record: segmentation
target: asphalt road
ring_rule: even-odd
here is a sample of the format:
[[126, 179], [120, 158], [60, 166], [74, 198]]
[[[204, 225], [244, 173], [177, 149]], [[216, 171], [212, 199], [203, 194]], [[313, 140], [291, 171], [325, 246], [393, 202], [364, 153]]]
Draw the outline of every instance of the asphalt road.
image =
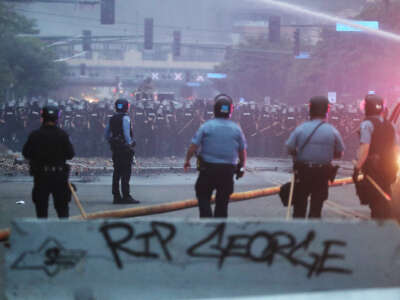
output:
[[[71, 180], [78, 188], [77, 194], [84, 208], [87, 213], [157, 204], [195, 198], [194, 185], [197, 175], [193, 173], [187, 174], [178, 174], [154, 174], [143, 176], [134, 176], [131, 182], [131, 193], [134, 198], [140, 200], [141, 204], [133, 205], [112, 205], [111, 176], [98, 177], [94, 182], [81, 182], [77, 177]], [[35, 217], [33, 204], [31, 200], [32, 180], [29, 176], [0, 179], [0, 195], [1, 199], [0, 206], [0, 228], [8, 228], [13, 218]], [[284, 218], [287, 211], [282, 205], [277, 195], [268, 197], [229, 204], [229, 217], [239, 217]], [[275, 171], [257, 171], [246, 173], [245, 177], [235, 183], [235, 192], [240, 192], [280, 185], [290, 180], [290, 173]], [[360, 206], [354, 191], [354, 186], [332, 188], [329, 199], [350, 209], [368, 213], [368, 209]], [[197, 208], [193, 208], [162, 214], [166, 216], [173, 216], [198, 217]], [[80, 215], [79, 209], [72, 200], [70, 206], [70, 216]], [[324, 217], [329, 218], [341, 217], [324, 209]], [[55, 211], [50, 202], [49, 217], [56, 217]]]

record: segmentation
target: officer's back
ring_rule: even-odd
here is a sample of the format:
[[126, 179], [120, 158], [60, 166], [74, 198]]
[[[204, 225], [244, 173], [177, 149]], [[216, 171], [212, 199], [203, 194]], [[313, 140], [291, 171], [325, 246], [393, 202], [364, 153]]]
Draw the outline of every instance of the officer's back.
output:
[[37, 218], [47, 218], [48, 214], [48, 209], [49, 195], [53, 194], [54, 206], [57, 212], [58, 217], [66, 219], [69, 215], [69, 209], [68, 204], [71, 198], [71, 194], [68, 186], [69, 168], [65, 161], [71, 159], [74, 155], [73, 147], [69, 140], [67, 133], [57, 127], [58, 116], [58, 109], [55, 107], [48, 106], [43, 108], [42, 112], [43, 124], [39, 129], [34, 131], [29, 135], [28, 139], [23, 148], [23, 156], [30, 161], [31, 175], [34, 176], [34, 186], [32, 192], [32, 199], [35, 205]]
[[291, 134], [286, 143], [290, 154], [294, 157], [294, 170], [295, 176], [293, 200], [294, 206], [293, 217], [298, 218], [305, 218], [308, 205], [308, 197], [311, 196], [309, 212], [308, 216], [311, 218], [320, 218], [324, 201], [328, 198], [328, 181], [334, 179], [336, 168], [331, 165], [331, 161], [335, 158], [340, 158], [344, 150], [344, 145], [341, 137], [338, 131], [331, 125], [325, 122], [329, 109], [329, 100], [324, 96], [311, 97], [309, 104], [311, 120], [299, 125]]
[[[214, 109], [215, 119], [209, 120], [202, 125], [200, 127], [193, 138], [187, 152], [184, 167], [186, 172], [190, 166], [190, 158], [200, 149], [198, 156], [199, 160], [198, 169], [200, 172], [195, 187], [198, 202], [200, 217], [227, 217], [229, 198], [234, 190], [234, 185], [233, 176], [236, 171], [238, 178], [243, 176], [246, 158], [246, 141], [243, 133], [240, 127], [235, 123], [229, 120], [233, 110], [233, 101], [228, 95], [220, 94], [215, 97], [215, 102]], [[213, 213], [210, 206], [211, 196], [215, 188], [216, 191], [215, 208]]]
[[72, 159], [74, 155], [74, 151], [67, 134], [61, 129], [56, 126], [45, 124], [43, 124], [40, 128], [32, 132], [29, 137], [28, 141], [25, 145], [23, 151], [24, 156], [36, 162], [39, 162], [44, 165], [49, 165], [53, 166], [58, 165], [63, 165], [66, 160]]

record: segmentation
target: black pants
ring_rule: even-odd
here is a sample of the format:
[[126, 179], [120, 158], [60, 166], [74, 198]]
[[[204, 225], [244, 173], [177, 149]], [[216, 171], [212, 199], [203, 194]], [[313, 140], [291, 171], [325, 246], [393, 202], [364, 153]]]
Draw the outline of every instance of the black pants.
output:
[[321, 218], [321, 211], [323, 206], [323, 202], [328, 198], [328, 185], [327, 166], [313, 167], [302, 166], [295, 169], [295, 184], [293, 198], [294, 207], [293, 212], [293, 218], [305, 218], [308, 204], [308, 197], [311, 196], [308, 218]]
[[34, 186], [32, 192], [32, 199], [35, 205], [36, 212], [37, 218], [48, 218], [48, 213], [49, 197], [52, 193], [53, 199], [54, 207], [56, 211], [59, 218], [69, 218], [69, 203], [71, 199], [71, 192], [68, 186], [68, 172], [49, 172], [34, 176]]
[[115, 196], [120, 196], [120, 181], [121, 183], [121, 189], [123, 197], [128, 197], [130, 194], [130, 188], [129, 183], [131, 175], [131, 171], [133, 159], [133, 151], [114, 151], [112, 155], [113, 165], [114, 169], [113, 171], [112, 194]]
[[[371, 218], [376, 219], [389, 219], [393, 217], [391, 206], [391, 203], [382, 196], [372, 184], [368, 180], [367, 192], [368, 190], [369, 205], [371, 212]], [[391, 196], [391, 185], [388, 181], [383, 179], [377, 171], [373, 174], [368, 174], [382, 189], [385, 193]]]
[[[221, 217], [226, 218], [228, 214], [228, 204], [230, 196], [233, 193], [234, 185], [233, 177], [235, 169], [233, 165], [211, 164], [206, 164], [208, 165], [205, 169], [201, 171], [195, 185], [196, 196], [198, 200], [200, 218], [211, 217]], [[216, 190], [216, 194], [214, 214], [212, 214], [211, 205], [210, 203], [212, 194], [214, 190]]]

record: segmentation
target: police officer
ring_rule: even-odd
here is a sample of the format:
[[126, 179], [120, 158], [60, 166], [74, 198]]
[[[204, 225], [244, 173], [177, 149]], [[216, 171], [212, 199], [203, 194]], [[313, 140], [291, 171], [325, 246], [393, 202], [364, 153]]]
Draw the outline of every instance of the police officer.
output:
[[59, 115], [58, 107], [47, 106], [42, 109], [42, 126], [30, 134], [23, 148], [23, 154], [25, 158], [29, 160], [31, 173], [34, 178], [34, 185], [32, 193], [32, 197], [36, 210], [36, 214], [38, 218], [47, 218], [48, 214], [48, 209], [49, 195], [53, 194], [54, 206], [59, 218], [69, 218], [69, 209], [68, 204], [71, 198], [71, 194], [68, 186], [69, 168], [65, 161], [74, 158], [74, 150], [72, 145], [66, 132], [57, 127], [57, 123]]
[[289, 152], [294, 158], [294, 164], [295, 182], [293, 200], [294, 209], [293, 214], [293, 218], [305, 218], [308, 204], [308, 198], [311, 194], [310, 208], [308, 218], [320, 218], [323, 203], [328, 197], [328, 180], [333, 180], [334, 167], [331, 164], [332, 159], [341, 157], [344, 150], [344, 145], [341, 137], [338, 131], [330, 124], [325, 122], [328, 113], [329, 103], [327, 97], [321, 96], [317, 96], [310, 99], [309, 108], [310, 121], [307, 121], [298, 126], [291, 134], [286, 143]]
[[[187, 152], [184, 167], [186, 172], [190, 167], [190, 160], [199, 148], [200, 152], [198, 158], [200, 163], [198, 168], [200, 172], [196, 183], [195, 188], [200, 214], [200, 218], [209, 217], [227, 217], [228, 213], [228, 202], [231, 194], [233, 193], [234, 185], [233, 177], [236, 171], [237, 178], [243, 177], [246, 158], [246, 153], [247, 143], [241, 128], [234, 122], [229, 120], [233, 111], [233, 106], [232, 99], [223, 93], [215, 97], [214, 114], [216, 118], [206, 121], [197, 131]], [[210, 202], [214, 188], [216, 191], [216, 203], [213, 215], [212, 213]]]
[[[133, 148], [135, 145], [133, 138], [131, 120], [128, 114], [129, 104], [126, 99], [118, 99], [115, 103], [116, 112], [109, 120], [109, 122], [105, 130], [105, 137], [107, 141], [109, 141], [111, 147], [113, 164], [114, 169], [113, 174], [112, 191], [114, 204], [135, 204], [140, 202], [131, 197], [129, 184], [134, 153]], [[120, 193], [120, 181], [121, 183], [122, 197]]]
[[391, 123], [382, 116], [384, 105], [383, 100], [379, 95], [370, 94], [365, 97], [365, 111], [366, 119], [361, 123], [360, 130], [360, 144], [354, 169], [354, 177], [360, 199], [368, 204], [371, 210], [371, 218], [382, 219], [392, 218], [390, 203], [378, 191], [366, 177], [361, 184], [357, 183], [358, 173], [362, 170], [365, 175], [371, 177], [387, 195], [391, 196], [391, 185], [396, 179], [397, 169], [396, 158], [397, 148], [396, 144], [395, 131]]

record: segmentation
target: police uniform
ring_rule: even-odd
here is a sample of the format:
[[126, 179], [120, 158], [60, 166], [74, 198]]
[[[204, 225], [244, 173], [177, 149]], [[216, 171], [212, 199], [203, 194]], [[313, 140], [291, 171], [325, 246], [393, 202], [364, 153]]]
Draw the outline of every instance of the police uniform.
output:
[[[246, 152], [247, 144], [243, 133], [240, 127], [234, 122], [229, 119], [232, 109], [232, 101], [227, 95], [220, 95], [216, 97], [215, 112], [215, 118], [204, 123], [197, 131], [188, 150], [184, 167], [186, 171], [190, 164], [190, 159], [197, 150], [200, 149], [199, 158], [200, 156], [199, 173], [195, 188], [199, 208], [200, 218], [207, 217], [227, 217], [228, 213], [228, 204], [230, 196], [233, 193], [234, 185], [233, 177], [237, 169], [238, 157], [240, 166], [244, 167], [246, 156]], [[212, 213], [210, 203], [213, 190], [216, 190], [216, 203], [214, 213]]]
[[[69, 218], [69, 210], [68, 203], [72, 197], [68, 186], [69, 168], [65, 161], [73, 158], [74, 154], [74, 150], [72, 145], [66, 132], [56, 126], [55, 122], [56, 120], [55, 113], [58, 114], [57, 108], [45, 107], [42, 114], [44, 122], [40, 129], [34, 131], [29, 135], [28, 139], [23, 148], [23, 154], [25, 158], [29, 160], [32, 174], [34, 178], [34, 185], [32, 193], [32, 198], [35, 205], [37, 218], [47, 218], [48, 214], [48, 207], [49, 195], [52, 194], [56, 211], [59, 218]], [[53, 123], [47, 122], [48, 118], [47, 114], [51, 115]]]
[[[371, 218], [378, 219], [387, 219], [393, 216], [390, 203], [371, 183], [366, 177], [361, 183], [357, 181], [357, 175], [360, 168], [365, 175], [373, 179], [387, 195], [391, 196], [391, 185], [396, 179], [397, 171], [396, 158], [397, 160], [396, 149], [397, 142], [394, 129], [391, 123], [380, 115], [383, 109], [383, 100], [379, 96], [373, 95], [368, 95], [365, 100], [365, 106], [366, 117], [360, 126], [360, 147], [358, 161], [355, 167], [355, 175], [352, 177], [356, 179], [356, 188], [362, 204], [368, 204], [371, 211]], [[367, 146], [366, 160], [362, 162], [361, 146]]]
[[286, 142], [290, 154], [294, 155], [294, 162], [295, 182], [293, 198], [293, 218], [305, 218], [308, 204], [308, 197], [311, 196], [310, 206], [308, 218], [320, 218], [323, 203], [328, 197], [328, 180], [330, 179], [332, 171], [331, 161], [335, 158], [340, 158], [344, 150], [344, 145], [341, 137], [339, 133], [331, 124], [324, 122], [328, 109], [328, 99], [325, 97], [313, 97], [310, 101], [310, 112], [311, 120], [303, 123], [294, 130]]
[[[139, 202], [131, 197], [129, 184], [134, 153], [133, 148], [134, 145], [131, 121], [129, 115], [127, 114], [129, 105], [127, 100], [123, 99], [118, 99], [115, 104], [117, 112], [111, 117], [105, 131], [105, 137], [109, 142], [111, 147], [113, 164], [114, 169], [113, 173], [112, 192], [114, 198], [113, 203], [116, 204], [134, 204]], [[120, 181], [121, 184], [122, 198], [120, 192]]]
[[145, 155], [145, 147], [146, 143], [145, 128], [146, 115], [145, 113], [143, 101], [141, 101], [136, 105], [133, 118], [135, 131], [135, 137], [137, 142], [136, 153], [137, 157], [141, 157]]

